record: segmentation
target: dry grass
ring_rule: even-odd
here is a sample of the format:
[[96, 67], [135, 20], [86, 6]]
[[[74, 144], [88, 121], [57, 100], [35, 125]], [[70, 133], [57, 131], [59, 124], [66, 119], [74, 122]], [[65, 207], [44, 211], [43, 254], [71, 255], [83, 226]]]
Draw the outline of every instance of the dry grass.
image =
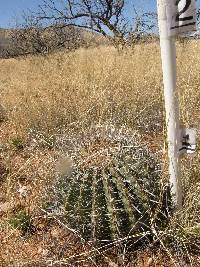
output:
[[[1, 62], [1, 75], [3, 79], [1, 86], [1, 100], [9, 114], [10, 119], [16, 126], [18, 133], [31, 129], [50, 131], [60, 130], [64, 127], [79, 123], [87, 125], [91, 123], [100, 123], [106, 121], [113, 121], [120, 124], [125, 123], [133, 126], [138, 125], [139, 119], [145, 116], [152, 107], [160, 109], [159, 105], [161, 101], [161, 77], [159, 57], [155, 56], [159, 48], [156, 46], [147, 46], [145, 49], [137, 48], [135, 52], [131, 51], [120, 54], [112, 48], [104, 48], [83, 50], [83, 49], [71, 54], [58, 54], [45, 58], [31, 58], [24, 60], [7, 60]], [[154, 48], [155, 54], [150, 51]]]
[[[137, 46], [134, 51], [130, 50], [120, 54], [115, 49], [111, 48], [82, 49], [70, 54], [61, 53], [44, 58], [39, 57], [24, 59], [1, 60], [1, 67], [0, 74], [2, 78], [0, 86], [1, 91], [1, 101], [8, 113], [10, 121], [15, 125], [18, 133], [22, 133], [28, 129], [33, 129], [51, 131], [59, 130], [73, 123], [90, 124], [91, 122], [96, 123], [104, 122], [108, 120], [121, 124], [125, 123], [129, 126], [146, 128], [148, 131], [158, 127], [162, 114], [162, 79], [159, 54], [159, 47], [155, 44]], [[178, 84], [182, 98], [181, 102], [183, 105], [182, 115], [184, 122], [193, 124], [197, 129], [200, 121], [199, 102], [199, 70], [200, 66], [198, 58], [198, 54], [200, 49], [198, 42], [194, 42], [184, 46], [180, 46], [178, 50], [178, 57], [179, 67], [178, 71], [179, 77]]]
[[[0, 77], [0, 122], [0, 220], [1, 234], [0, 265], [5, 266], [47, 266], [48, 261], [58, 262], [62, 259], [71, 257], [78, 248], [80, 253], [89, 249], [72, 237], [55, 218], [50, 218], [42, 212], [47, 185], [53, 183], [55, 171], [55, 164], [59, 158], [63, 157], [64, 151], [56, 146], [56, 138], [65, 134], [75, 135], [79, 132], [86, 132], [92, 125], [112, 124], [116, 126], [125, 126], [130, 129], [138, 130], [153, 152], [162, 150], [164, 143], [162, 74], [158, 44], [145, 44], [120, 53], [111, 47], [102, 47], [91, 49], [81, 49], [71, 54], [59, 53], [45, 57], [33, 57], [18, 59], [1, 60]], [[200, 135], [200, 65], [198, 56], [200, 52], [200, 43], [196, 40], [185, 45], [179, 44], [177, 57], [178, 61], [178, 85], [180, 96], [182, 122], [189, 127], [195, 127]], [[157, 238], [167, 242], [172, 230], [176, 232], [177, 225], [181, 226], [178, 231], [180, 239], [184, 239], [185, 246], [188, 240], [197, 240], [199, 233], [196, 226], [199, 222], [199, 192], [200, 158], [198, 154], [193, 158], [187, 158], [184, 164], [185, 168], [184, 175], [185, 205], [183, 212], [171, 221], [170, 227], [163, 233], [157, 233]], [[148, 251], [137, 261], [132, 259], [133, 265], [127, 264], [124, 256], [123, 265], [113, 251], [114, 262], [117, 258], [118, 265], [111, 264], [106, 256], [100, 266], [152, 266], [167, 266], [159, 256]], [[13, 229], [8, 221], [20, 211], [24, 210], [32, 215], [34, 228], [36, 232], [26, 238], [21, 236], [19, 229]], [[168, 258], [172, 256], [172, 251], [163, 245], [162, 250], [166, 252]], [[94, 262], [90, 259], [81, 266], [93, 266]], [[196, 259], [190, 256], [190, 264], [195, 264]], [[76, 266], [74, 258], [73, 264], [64, 266]]]

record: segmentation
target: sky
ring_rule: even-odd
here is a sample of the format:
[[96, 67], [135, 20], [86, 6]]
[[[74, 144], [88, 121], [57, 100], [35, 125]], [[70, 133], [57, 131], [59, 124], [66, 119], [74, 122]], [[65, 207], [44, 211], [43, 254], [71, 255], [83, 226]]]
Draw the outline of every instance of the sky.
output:
[[[38, 5], [43, 1], [41, 0], [0, 0], [0, 28], [6, 28], [14, 26], [17, 23], [15, 22], [20, 20], [20, 14], [21, 16], [23, 10], [27, 10], [28, 9], [32, 10], [36, 10]], [[129, 5], [128, 11], [127, 12], [127, 16], [131, 16], [133, 3], [135, 5], [137, 9], [144, 9], [145, 11], [149, 11], [156, 10], [156, 0], [127, 0]], [[197, 0], [198, 6], [199, 8], [200, 6], [200, 0]]]
[[0, 28], [6, 28], [11, 27], [16, 24], [16, 19], [19, 19], [21, 14], [22, 14], [22, 11], [28, 9], [28, 8], [32, 9], [36, 9], [38, 4], [39, 4], [40, 0], [0, 0]]
[[[19, 21], [23, 10], [27, 10], [28, 9], [32, 10], [36, 10], [38, 5], [43, 1], [41, 0], [0, 0], [0, 28], [6, 28], [14, 26], [16, 24], [16, 20]], [[156, 0], [127, 0], [129, 3], [128, 15], [131, 15], [132, 6], [134, 3], [138, 9], [138, 6], [143, 7], [145, 7], [145, 10], [152, 10], [156, 8]], [[139, 2], [140, 4], [137, 3]]]

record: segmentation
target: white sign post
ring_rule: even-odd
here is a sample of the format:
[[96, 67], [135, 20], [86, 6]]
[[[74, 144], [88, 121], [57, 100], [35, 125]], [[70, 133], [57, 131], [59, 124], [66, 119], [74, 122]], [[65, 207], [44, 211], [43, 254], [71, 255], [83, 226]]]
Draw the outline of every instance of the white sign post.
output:
[[167, 130], [168, 146], [169, 168], [170, 181], [173, 204], [178, 211], [182, 206], [182, 192], [180, 172], [180, 162], [179, 158], [180, 152], [180, 144], [182, 140], [179, 122], [179, 107], [178, 94], [176, 90], [176, 57], [175, 36], [182, 33], [195, 30], [196, 25], [195, 8], [195, 0], [157, 0], [158, 4], [158, 15], [160, 35], [160, 40], [161, 52], [163, 75], [164, 90], [165, 102], [166, 118]]

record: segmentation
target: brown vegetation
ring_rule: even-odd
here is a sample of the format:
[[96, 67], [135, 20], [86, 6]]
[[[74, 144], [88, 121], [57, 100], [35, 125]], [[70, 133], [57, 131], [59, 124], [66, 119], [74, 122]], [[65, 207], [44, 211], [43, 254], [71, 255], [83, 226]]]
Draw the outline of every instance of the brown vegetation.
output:
[[[189, 262], [193, 266], [198, 266], [199, 256], [198, 246], [199, 234], [199, 194], [200, 186], [199, 182], [200, 164], [199, 151], [194, 158], [183, 159], [184, 166], [183, 181], [185, 193], [185, 203], [183, 211], [172, 219], [169, 228], [166, 233], [159, 233], [157, 242], [161, 240], [158, 252], [152, 249], [140, 250], [136, 252], [119, 253], [120, 247], [110, 250], [97, 251], [88, 244], [82, 243], [80, 239], [60, 222], [58, 217], [49, 214], [45, 206], [48, 198], [49, 189], [54, 182], [56, 174], [56, 165], [67, 153], [62, 147], [62, 136], [75, 135], [80, 132], [86, 132], [92, 125], [112, 124], [117, 127], [124, 126], [130, 129], [139, 131], [143, 138], [153, 152], [163, 153], [163, 161], [167, 155], [163, 148], [165, 143], [162, 83], [162, 76], [159, 53], [159, 46], [155, 44], [144, 44], [136, 46], [134, 50], [128, 49], [120, 53], [112, 47], [103, 47], [84, 49], [80, 49], [75, 52], [67, 54], [63, 52], [55, 53], [47, 57], [28, 57], [24, 59], [15, 59], [1, 60], [0, 77], [0, 99], [4, 114], [0, 123], [0, 238], [1, 242], [0, 255], [0, 266], [46, 266], [51, 263], [58, 267], [61, 262], [65, 266], [174, 266], [176, 261], [184, 260], [184, 256], [188, 256]], [[178, 85], [180, 96], [182, 122], [187, 126], [194, 126], [200, 135], [200, 81], [199, 77], [200, 67], [198, 56], [200, 49], [199, 41], [194, 41], [184, 45], [178, 45]], [[183, 244], [187, 247], [187, 241], [191, 250], [184, 254], [181, 249], [176, 253], [172, 244], [168, 244], [167, 235], [172, 233], [177, 236], [177, 242], [183, 240]], [[61, 140], [61, 145], [57, 146], [57, 140]], [[76, 262], [83, 259], [81, 263]]]

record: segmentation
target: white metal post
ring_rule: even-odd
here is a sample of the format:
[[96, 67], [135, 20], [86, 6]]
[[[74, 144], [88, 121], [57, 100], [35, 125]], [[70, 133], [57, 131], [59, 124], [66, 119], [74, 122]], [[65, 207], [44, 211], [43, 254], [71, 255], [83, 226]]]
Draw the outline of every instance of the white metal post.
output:
[[167, 128], [168, 150], [169, 164], [169, 170], [171, 190], [173, 203], [176, 209], [180, 209], [182, 205], [182, 191], [180, 175], [179, 149], [180, 148], [179, 143], [180, 139], [179, 134], [179, 106], [178, 95], [176, 89], [176, 52], [175, 41], [174, 37], [170, 36], [169, 35], [167, 19], [167, 0], [158, 0], [158, 14], [160, 34], [160, 40], [161, 52], [163, 75], [164, 90], [165, 102], [166, 118]]

